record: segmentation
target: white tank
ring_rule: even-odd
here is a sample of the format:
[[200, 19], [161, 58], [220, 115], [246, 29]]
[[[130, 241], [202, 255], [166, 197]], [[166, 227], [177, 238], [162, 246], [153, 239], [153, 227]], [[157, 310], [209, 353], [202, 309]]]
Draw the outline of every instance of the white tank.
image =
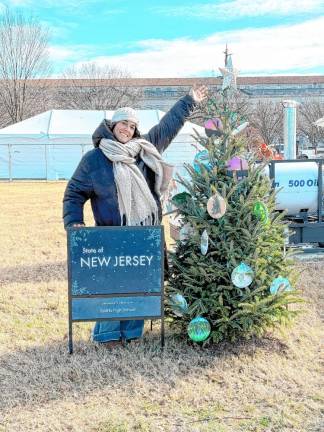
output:
[[[275, 164], [275, 184], [276, 190], [282, 189], [277, 193], [276, 202], [276, 210], [286, 210], [288, 215], [296, 215], [303, 209], [307, 209], [311, 213], [316, 213], [318, 206], [318, 166], [316, 162], [285, 162]], [[265, 169], [269, 176], [269, 166]], [[324, 183], [324, 175], [323, 177], [323, 185]]]

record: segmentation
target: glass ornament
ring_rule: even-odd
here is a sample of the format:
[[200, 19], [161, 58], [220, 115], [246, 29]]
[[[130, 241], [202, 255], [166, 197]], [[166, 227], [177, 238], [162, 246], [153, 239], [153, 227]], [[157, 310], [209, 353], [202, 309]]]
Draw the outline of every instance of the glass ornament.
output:
[[230, 119], [232, 122], [236, 122], [238, 118], [238, 114], [235, 112], [231, 112], [230, 115]]
[[246, 264], [242, 262], [232, 271], [231, 278], [232, 282], [236, 287], [241, 288], [245, 288], [249, 286], [252, 282], [254, 277], [254, 273], [251, 267]]
[[253, 207], [253, 213], [260, 221], [265, 223], [269, 221], [269, 215], [268, 210], [266, 205], [260, 201], [256, 201]]
[[249, 122], [245, 122], [243, 123], [236, 128], [232, 130], [232, 131], [231, 135], [234, 136], [243, 131], [249, 124]]
[[201, 242], [200, 247], [202, 255], [206, 255], [208, 251], [209, 241], [209, 237], [207, 232], [205, 228], [201, 236]]
[[194, 228], [188, 223], [184, 225], [183, 225], [180, 230], [179, 233], [179, 239], [181, 243], [185, 243], [194, 233]]
[[212, 167], [209, 160], [209, 154], [207, 150], [202, 150], [196, 154], [193, 165], [195, 170], [197, 173], [201, 173], [201, 165], [202, 165], [208, 170], [210, 170]]
[[178, 207], [186, 203], [191, 197], [191, 195], [187, 192], [182, 192], [173, 196], [171, 200], [172, 204], [173, 204]]
[[180, 293], [175, 293], [177, 294], [171, 294], [169, 299], [169, 303], [171, 308], [175, 315], [181, 317], [188, 312], [188, 304], [186, 300]]
[[201, 342], [207, 339], [210, 334], [211, 330], [211, 328], [210, 324], [207, 319], [206, 319], [202, 317], [197, 317], [193, 319], [192, 319], [189, 324], [187, 330], [189, 338], [195, 342]]
[[272, 295], [279, 294], [285, 291], [291, 291], [292, 289], [291, 285], [288, 279], [280, 276], [276, 278], [275, 278], [272, 283], [270, 287], [270, 291]]
[[220, 194], [216, 193], [216, 194], [209, 198], [208, 202], [207, 203], [207, 210], [210, 216], [215, 219], [219, 219], [220, 218], [225, 214], [227, 205], [225, 200]]
[[221, 136], [223, 132], [223, 125], [221, 119], [217, 118], [213, 118], [208, 120], [204, 123], [205, 131], [205, 132], [208, 137], [215, 136]]

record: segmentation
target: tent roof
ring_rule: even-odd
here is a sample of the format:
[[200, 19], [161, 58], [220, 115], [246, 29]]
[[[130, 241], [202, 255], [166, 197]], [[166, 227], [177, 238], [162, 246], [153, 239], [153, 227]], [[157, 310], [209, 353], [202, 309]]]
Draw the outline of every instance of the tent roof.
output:
[[321, 118], [314, 122], [314, 125], [321, 127], [324, 127], [324, 117], [322, 118]]
[[[103, 118], [111, 118], [114, 111], [97, 110], [50, 110], [12, 125], [6, 127], [0, 130], [0, 137], [32, 137], [36, 138], [49, 137], [68, 136], [78, 137], [91, 136], [92, 134]], [[141, 133], [146, 133], [152, 127], [159, 122], [165, 113], [159, 110], [137, 110], [140, 124], [140, 129]], [[204, 128], [187, 121], [178, 134], [185, 134], [189, 135], [193, 133], [193, 127], [201, 134], [204, 135]]]

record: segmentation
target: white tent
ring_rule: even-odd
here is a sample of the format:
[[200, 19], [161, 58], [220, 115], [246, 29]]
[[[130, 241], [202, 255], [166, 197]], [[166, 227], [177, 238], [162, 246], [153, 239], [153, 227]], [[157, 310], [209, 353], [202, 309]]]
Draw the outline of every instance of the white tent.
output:
[[321, 118], [314, 122], [314, 125], [321, 127], [324, 127], [324, 117], [322, 118]]
[[[50, 180], [69, 179], [84, 153], [93, 148], [91, 138], [92, 134], [103, 118], [111, 118], [113, 111], [67, 110], [51, 110], [38, 115], [0, 130], [0, 179], [46, 179]], [[182, 166], [184, 162], [192, 163], [196, 152], [195, 141], [192, 136], [195, 128], [199, 134], [204, 135], [204, 129], [187, 121], [176, 137], [163, 155], [165, 160], [173, 164], [178, 168]], [[140, 123], [140, 130], [142, 134], [158, 123], [165, 113], [158, 110], [137, 110]]]

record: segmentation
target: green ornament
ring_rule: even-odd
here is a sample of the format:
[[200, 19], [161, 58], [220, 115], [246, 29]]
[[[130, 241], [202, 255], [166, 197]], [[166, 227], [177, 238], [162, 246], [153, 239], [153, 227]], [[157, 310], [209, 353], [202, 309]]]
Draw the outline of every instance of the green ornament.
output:
[[178, 194], [177, 194], [172, 197], [171, 201], [174, 205], [178, 207], [184, 205], [191, 197], [191, 195], [187, 192], [182, 192]]
[[253, 207], [253, 214], [262, 222], [267, 223], [269, 220], [269, 215], [267, 207], [265, 204], [259, 201], [256, 201]]
[[238, 118], [238, 114], [235, 112], [231, 112], [230, 115], [230, 119], [232, 122], [236, 122]]
[[188, 331], [189, 338], [195, 342], [201, 342], [207, 339], [210, 334], [211, 330], [211, 328], [210, 324], [207, 319], [206, 319], [202, 317], [196, 317], [190, 321], [187, 331]]

